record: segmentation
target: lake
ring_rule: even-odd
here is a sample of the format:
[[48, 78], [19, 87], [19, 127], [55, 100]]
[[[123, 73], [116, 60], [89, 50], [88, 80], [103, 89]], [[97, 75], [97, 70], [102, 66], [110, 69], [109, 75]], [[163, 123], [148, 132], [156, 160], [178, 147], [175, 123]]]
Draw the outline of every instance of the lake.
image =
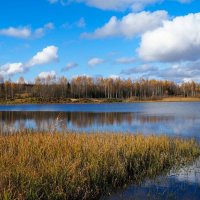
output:
[[172, 136], [190, 137], [199, 138], [200, 122], [200, 103], [187, 103], [134, 103], [96, 104], [83, 104], [51, 105], [15, 105], [0, 106], [0, 129], [2, 134], [12, 131], [27, 129], [44, 130], [48, 130], [57, 129], [58, 131], [67, 130], [65, 129], [72, 130], [89, 132], [94, 131], [103, 132], [105, 131], [120, 132], [141, 133], [146, 134], [166, 134]]
[[114, 192], [108, 197], [104, 197], [100, 200], [155, 200], [165, 200], [169, 199], [184, 200], [200, 200], [200, 161], [199, 159], [192, 164], [184, 167], [177, 171], [171, 171], [166, 175], [160, 176], [153, 180], [147, 180], [140, 185], [133, 185], [129, 186], [125, 189]]
[[[188, 103], [184, 102], [182, 103], [136, 103], [92, 104], [78, 104], [56, 105], [15, 105], [0, 106], [0, 126], [1, 134], [7, 134], [13, 131], [26, 129], [43, 130], [58, 130], [56, 131], [72, 130], [89, 132], [94, 131], [103, 132], [107, 131], [116, 132], [122, 132], [150, 134], [154, 134], [158, 135], [165, 134], [171, 136], [190, 138], [194, 138], [199, 141], [200, 137], [200, 102], [195, 102]], [[165, 175], [157, 177], [155, 180], [147, 180], [140, 185], [132, 185], [122, 190], [115, 192], [109, 197], [102, 198], [109, 200], [134, 199], [200, 199], [200, 161], [198, 160], [189, 166], [182, 168], [177, 172], [171, 171]]]

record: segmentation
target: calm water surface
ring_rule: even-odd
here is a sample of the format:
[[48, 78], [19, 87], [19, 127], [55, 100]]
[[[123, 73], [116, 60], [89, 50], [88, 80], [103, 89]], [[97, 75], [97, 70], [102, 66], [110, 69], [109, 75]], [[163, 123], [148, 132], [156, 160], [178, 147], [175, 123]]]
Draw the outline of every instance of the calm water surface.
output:
[[[30, 128], [36, 130], [53, 130], [57, 129], [59, 131], [66, 130], [73, 130], [90, 132], [93, 131], [108, 131], [119, 132], [142, 133], [147, 135], [152, 133], [157, 135], [166, 134], [170, 136], [175, 136], [193, 138], [200, 140], [200, 103], [187, 103], [156, 103], [112, 104], [85, 104], [75, 105], [71, 104], [65, 105], [34, 105], [0, 106], [0, 128], [1, 134], [6, 134], [10, 132]], [[112, 194], [110, 197], [106, 197], [103, 199], [110, 200], [133, 199], [200, 199], [200, 160], [197, 160], [195, 163], [182, 169], [178, 172], [171, 172], [164, 176], [157, 177], [156, 180], [147, 180], [141, 186], [132, 185], [125, 189]]]
[[154, 134], [165, 134], [174, 136], [192, 137], [199, 138], [200, 124], [200, 103], [143, 103], [125, 104], [119, 103], [121, 104], [83, 104], [75, 105], [71, 104], [65, 105], [34, 105], [0, 106], [0, 127], [1, 133], [20, 129], [25, 129], [29, 128], [37, 130], [46, 130], [54, 128], [60, 131], [65, 129], [83, 131], [89, 132], [94, 131], [113, 131], [117, 132], [124, 131], [133, 133]]
[[199, 159], [192, 164], [192, 165], [184, 167], [177, 171], [173, 171], [169, 172], [166, 176], [160, 176], [153, 180], [148, 180], [140, 185], [132, 185], [124, 189], [117, 192], [113, 192], [110, 196], [101, 198], [101, 200], [163, 200], [167, 199], [188, 200], [200, 200], [200, 161]]

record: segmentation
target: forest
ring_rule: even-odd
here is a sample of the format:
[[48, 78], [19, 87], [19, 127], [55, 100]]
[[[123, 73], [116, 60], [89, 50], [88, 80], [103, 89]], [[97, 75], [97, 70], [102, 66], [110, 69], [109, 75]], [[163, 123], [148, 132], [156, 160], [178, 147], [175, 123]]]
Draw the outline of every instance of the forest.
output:
[[76, 99], [85, 98], [91, 98], [122, 99], [135, 98], [139, 100], [148, 99], [152, 99], [156, 98], [172, 96], [189, 97], [200, 97], [200, 83], [192, 82], [184, 82], [180, 84], [176, 83], [172, 81], [164, 80], [153, 80], [143, 79], [137, 80], [114, 78], [93, 78], [85, 76], [80, 76], [73, 78], [69, 80], [64, 76], [57, 78], [49, 76], [45, 78], [41, 78], [37, 77], [33, 83], [26, 83], [24, 78], [20, 77], [16, 83], [10, 80], [1, 81], [0, 86], [0, 100], [11, 100], [27, 98], [46, 99], [46, 100], [51, 99], [72, 98]]

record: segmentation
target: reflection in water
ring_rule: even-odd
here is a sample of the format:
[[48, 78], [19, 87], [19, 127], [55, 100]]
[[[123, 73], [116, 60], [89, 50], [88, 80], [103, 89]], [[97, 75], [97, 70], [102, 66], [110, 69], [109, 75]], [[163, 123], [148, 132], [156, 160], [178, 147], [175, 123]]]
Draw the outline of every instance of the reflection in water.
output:
[[11, 131], [24, 130], [24, 129], [47, 130], [55, 129], [55, 128], [59, 131], [68, 129], [90, 131], [95, 129], [105, 131], [109, 130], [112, 131], [116, 130], [120, 131], [124, 131], [123, 125], [127, 127], [126, 131], [131, 131], [131, 129], [134, 125], [140, 125], [160, 123], [164, 122], [166, 123], [174, 119], [173, 117], [167, 116], [152, 116], [146, 115], [139, 113], [115, 113], [109, 112], [110, 113], [102, 112], [104, 113], [71, 112], [24, 112], [8, 111], [0, 112], [0, 127], [1, 133], [5, 133]]
[[195, 200], [199, 200], [200, 198], [200, 160], [197, 160], [195, 163], [189, 166], [183, 168], [175, 172], [176, 171], [171, 171], [167, 176], [163, 176], [159, 177], [154, 180], [149, 180], [139, 186], [133, 185], [122, 191], [118, 191], [117, 193], [113, 193], [110, 197], [105, 197], [101, 199], [104, 200], [120, 200], [124, 199], [129, 200], [135, 199], [133, 200], [150, 199], [166, 199]]
[[140, 112], [29, 112], [7, 111], [2, 111], [0, 114], [0, 130], [2, 134], [8, 133], [19, 130], [29, 129], [33, 129], [37, 131], [52, 131], [56, 129], [58, 131], [70, 130], [79, 131], [91, 132], [92, 131], [97, 131], [124, 132], [136, 133], [151, 134], [163, 134], [179, 136], [188, 137], [192, 137], [199, 138], [200, 122], [200, 117], [196, 116], [188, 116], [160, 115], [156, 115]]
[[56, 129], [60, 131], [65, 129], [79, 131], [83, 131], [87, 132], [96, 131], [127, 132], [133, 133], [154, 134], [166, 134], [171, 136], [192, 137], [199, 139], [200, 125], [200, 102], [183, 103], [138, 103], [94, 104], [71, 104], [33, 105], [14, 105], [0, 106], [0, 129], [2, 133], [8, 132], [13, 129], [16, 130], [26, 128], [30, 128], [38, 130], [49, 130]]
[[8, 133], [19, 130], [29, 129], [33, 129], [37, 131], [51, 131], [55, 130], [60, 131], [69, 130], [89, 132], [93, 131], [102, 132], [108, 131], [111, 132], [128, 132], [132, 133], [155, 134], [159, 135], [164, 134], [174, 136], [189, 137], [193, 137], [199, 139], [200, 121], [200, 116], [173, 115], [165, 114], [156, 114], [141, 112], [46, 112], [37, 111], [33, 112], [7, 111], [2, 111], [0, 114], [0, 130], [2, 134]]

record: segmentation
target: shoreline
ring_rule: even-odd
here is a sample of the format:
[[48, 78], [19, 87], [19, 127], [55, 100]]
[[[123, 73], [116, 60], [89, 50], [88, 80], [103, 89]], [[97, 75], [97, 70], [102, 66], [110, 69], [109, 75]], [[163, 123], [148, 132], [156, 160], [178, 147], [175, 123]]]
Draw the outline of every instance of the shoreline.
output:
[[73, 105], [80, 104], [103, 104], [122, 103], [161, 103], [180, 102], [200, 102], [200, 98], [196, 97], [162, 97], [164, 98], [156, 99], [145, 99], [141, 100], [137, 99], [99, 99], [93, 98], [95, 99], [89, 98], [85, 99], [87, 98], [74, 99], [70, 98], [62, 99], [54, 100], [56, 99], [48, 100], [40, 100], [35, 98], [30, 99], [30, 98], [2, 101], [0, 101], [0, 106], [9, 105], [31, 105], [50, 104], [48, 105], [55, 104], [61, 104], [59, 105], [66, 104], [75, 104]]

